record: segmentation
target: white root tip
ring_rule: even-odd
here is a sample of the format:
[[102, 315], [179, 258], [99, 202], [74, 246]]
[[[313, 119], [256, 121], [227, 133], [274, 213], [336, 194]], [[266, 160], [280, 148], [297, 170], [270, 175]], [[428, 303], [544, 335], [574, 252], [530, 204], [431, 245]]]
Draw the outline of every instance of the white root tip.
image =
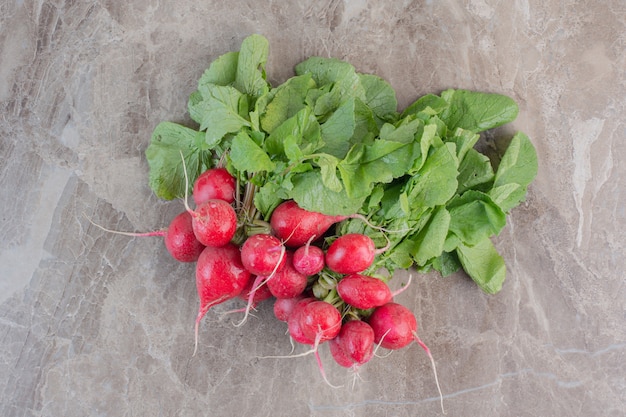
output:
[[194, 350], [192, 356], [192, 357], [196, 355], [198, 347], [198, 337], [199, 323], [200, 322], [196, 321], [195, 328], [195, 335]]
[[441, 409], [443, 414], [446, 414], [444, 406], [443, 396], [441, 388], [439, 382], [437, 373], [436, 366], [434, 359], [429, 349], [421, 340], [418, 336], [416, 332], [412, 332], [416, 341], [423, 349], [426, 353], [430, 360], [434, 375], [435, 381], [440, 398], [440, 403]]
[[244, 311], [244, 316], [240, 322], [234, 325], [237, 327], [241, 327], [246, 321], [249, 314], [250, 316], [250, 310], [254, 308], [253, 303], [254, 305], [254, 296], [256, 292], [265, 281], [261, 282], [264, 278], [261, 276], [257, 276], [250, 290], [248, 297], [247, 304]]
[[409, 274], [409, 278], [406, 284], [399, 289], [392, 293], [392, 298], [393, 298], [400, 294], [408, 288], [412, 281], [412, 274]]
[[377, 343], [373, 352], [373, 356], [381, 358], [385, 358], [389, 356], [393, 353], [393, 350], [390, 350], [387, 354], [382, 356], [378, 355], [377, 356], [377, 352], [381, 346], [383, 341], [386, 336], [391, 330], [391, 328], [389, 328], [383, 335], [380, 340], [378, 344]]
[[121, 235], [132, 237], [140, 237], [161, 236], [165, 236], [167, 230], [159, 230], [151, 232], [138, 232], [140, 233], [131, 232], [119, 231], [106, 228], [93, 221], [87, 214], [83, 212], [83, 216], [94, 226], [106, 232]]

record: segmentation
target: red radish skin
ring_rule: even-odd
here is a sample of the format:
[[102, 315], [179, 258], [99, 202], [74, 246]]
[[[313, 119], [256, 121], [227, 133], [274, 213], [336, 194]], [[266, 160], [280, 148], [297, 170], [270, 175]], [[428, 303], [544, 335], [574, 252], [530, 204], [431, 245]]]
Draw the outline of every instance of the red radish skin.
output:
[[289, 317], [291, 314], [295, 306], [303, 297], [295, 297], [297, 298], [283, 299], [277, 299], [274, 301], [273, 310], [275, 316], [279, 321], [287, 322]]
[[[268, 285], [262, 285], [253, 291], [254, 285], [256, 279], [250, 279], [246, 286], [237, 297], [247, 302], [251, 294], [253, 295], [251, 307], [254, 309], [259, 303], [268, 299], [272, 298], [272, 294], [267, 286]], [[239, 312], [245, 311], [245, 308], [240, 310], [236, 310]]]
[[294, 306], [289, 316], [287, 321], [289, 334], [293, 340], [299, 343], [313, 345], [315, 341], [314, 337], [312, 338], [305, 336], [301, 326], [301, 316], [302, 316], [304, 307], [310, 303], [316, 301], [316, 299], [307, 297], [298, 301]]
[[251, 276], [250, 272], [246, 270], [241, 262], [239, 249], [233, 243], [220, 247], [206, 247], [201, 254], [196, 265], [196, 283], [200, 304], [195, 324], [195, 341], [194, 356], [197, 350], [199, 323], [210, 308], [238, 296], [249, 283]]
[[283, 268], [276, 272], [271, 279], [266, 279], [266, 285], [270, 293], [277, 298], [293, 298], [302, 294], [306, 287], [307, 283], [307, 276], [297, 271], [293, 264], [293, 259], [294, 255], [289, 251], [287, 251], [285, 256], [286, 260]]
[[198, 241], [193, 231], [191, 215], [186, 211], [176, 216], [170, 223], [167, 229], [150, 232], [141, 233], [137, 233], [118, 231], [108, 229], [94, 222], [85, 215], [91, 224], [107, 232], [117, 234], [133, 237], [142, 237], [159, 236], [163, 237], [166, 248], [172, 257], [176, 260], [182, 262], [195, 262], [205, 247], [202, 243]]
[[362, 221], [369, 227], [382, 231], [386, 230], [372, 224], [362, 215], [356, 213], [349, 215], [328, 215], [303, 209], [294, 200], [287, 200], [280, 204], [273, 212], [270, 219], [270, 224], [275, 233], [280, 239], [284, 241], [286, 246], [294, 248], [300, 247], [312, 239], [318, 239], [322, 237], [332, 225], [347, 219], [358, 219]]
[[322, 249], [307, 242], [307, 244], [296, 249], [293, 255], [293, 267], [299, 272], [307, 276], [311, 276], [321, 272], [325, 265], [324, 254]]
[[298, 316], [300, 329], [304, 337], [309, 339], [313, 339], [313, 347], [312, 351], [316, 359], [320, 373], [328, 385], [335, 387], [328, 380], [326, 376], [319, 352], [319, 344], [335, 338], [341, 329], [342, 318], [340, 312], [331, 304], [324, 301], [317, 300], [306, 304], [302, 308]]
[[319, 238], [335, 223], [348, 218], [344, 216], [329, 216], [321, 213], [313, 212], [300, 208], [296, 202], [291, 199], [280, 204], [273, 212], [270, 219], [270, 224], [277, 237], [284, 241], [285, 245], [289, 247], [296, 248], [305, 244], [312, 238]]
[[333, 358], [337, 364], [343, 367], [348, 368], [354, 368], [355, 363], [346, 352], [338, 342], [337, 338], [336, 338], [329, 341], [329, 350]]
[[359, 274], [351, 274], [342, 278], [337, 285], [337, 291], [342, 300], [354, 307], [365, 310], [384, 305], [392, 300], [393, 295], [387, 284], [381, 280], [373, 277]]
[[307, 304], [303, 307], [299, 317], [301, 330], [305, 337], [312, 340], [318, 340], [318, 344], [335, 338], [340, 331], [342, 318], [340, 312], [331, 304], [325, 301], [317, 300]]
[[233, 207], [228, 203], [222, 200], [213, 199], [208, 201], [197, 207], [196, 211], [190, 211], [193, 219], [193, 230], [198, 240], [203, 244], [207, 246], [218, 247], [223, 246], [230, 242], [234, 236], [237, 228], [237, 216]]
[[188, 204], [188, 188], [189, 190], [188, 178], [185, 161], [181, 150], [180, 154], [182, 162], [185, 180], [184, 204], [187, 211], [193, 217], [192, 226], [197, 239], [206, 246], [216, 247], [220, 247], [229, 243], [234, 236], [237, 229], [237, 215], [234, 209], [230, 204], [223, 200], [217, 199], [212, 199], [198, 206], [195, 211], [190, 208]]
[[417, 322], [415, 317], [411, 311], [400, 304], [391, 302], [377, 308], [373, 311], [368, 321], [375, 333], [375, 342], [380, 344], [383, 348], [394, 350], [400, 349], [415, 341], [415, 337], [414, 332], [417, 332]]
[[401, 304], [390, 302], [375, 309], [368, 321], [374, 332], [374, 341], [385, 348], [393, 350], [401, 349], [414, 341], [419, 344], [429, 357], [433, 370], [437, 387], [440, 397], [441, 407], [444, 414], [443, 395], [438, 380], [435, 363], [432, 355], [429, 349], [421, 340], [417, 334], [417, 321], [412, 312]]
[[326, 266], [330, 269], [338, 273], [345, 274], [350, 274], [362, 272], [371, 266], [376, 255], [387, 249], [377, 250], [372, 239], [365, 235], [354, 233], [349, 233], [341, 236], [331, 243], [326, 252], [325, 258]]
[[244, 267], [253, 274], [257, 275], [268, 276], [282, 269], [286, 261], [285, 250], [280, 240], [273, 236], [265, 234], [256, 234], [247, 238], [241, 248], [241, 256]]
[[331, 349], [331, 353], [339, 365], [346, 367], [351, 367], [355, 368], [368, 362], [374, 356], [374, 331], [368, 323], [360, 320], [352, 320], [343, 324], [337, 337], [329, 341], [329, 345]]
[[248, 237], [241, 248], [241, 257], [244, 267], [253, 274], [257, 275], [248, 298], [248, 302], [244, 316], [237, 326], [243, 325], [247, 319], [250, 310], [252, 306], [255, 291], [263, 285], [267, 284], [271, 280], [284, 268], [286, 261], [286, 249], [276, 237], [265, 234], [257, 234]]
[[287, 321], [289, 333], [292, 339], [299, 343], [308, 345], [312, 345], [312, 349], [306, 352], [300, 354], [289, 356], [268, 356], [271, 358], [291, 358], [305, 356], [311, 353], [314, 354], [322, 377], [327, 384], [332, 387], [338, 388], [330, 383], [327, 379], [319, 353], [319, 344], [334, 338], [340, 329], [341, 323], [341, 316], [338, 310], [330, 304], [311, 297], [303, 298], [296, 302], [288, 316]]
[[235, 202], [236, 188], [236, 179], [224, 168], [213, 168], [205, 171], [198, 177], [194, 183], [192, 196], [197, 207], [198, 206], [210, 200], [217, 199], [225, 201], [229, 204]]
[[197, 261], [201, 253], [205, 247], [202, 243], [198, 241], [193, 230], [191, 215], [185, 211], [176, 216], [169, 225], [164, 239], [165, 245], [169, 253], [177, 260], [181, 262], [193, 262]]

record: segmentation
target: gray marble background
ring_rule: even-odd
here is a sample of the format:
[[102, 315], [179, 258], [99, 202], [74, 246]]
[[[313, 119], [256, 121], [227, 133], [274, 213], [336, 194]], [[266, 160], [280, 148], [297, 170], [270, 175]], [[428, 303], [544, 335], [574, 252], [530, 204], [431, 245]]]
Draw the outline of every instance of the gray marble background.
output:
[[333, 364], [326, 348], [321, 351], [330, 381], [347, 385], [333, 390], [321, 380], [313, 356], [290, 359], [260, 359], [266, 355], [289, 354], [290, 348], [284, 325], [273, 318], [270, 304], [260, 306], [257, 316], [238, 329], [234, 317], [221, 314], [241, 304], [232, 301], [211, 310], [201, 325], [199, 353], [193, 358], [193, 323], [197, 309], [193, 266], [173, 263], [159, 238], [134, 239], [105, 233], [86, 222], [83, 212], [114, 229], [144, 231], [162, 228], [182, 208], [180, 202], [160, 202], [147, 187], [147, 165], [143, 154], [154, 126], [161, 120], [187, 122], [186, 101], [209, 62], [224, 52], [237, 49], [245, 36], [260, 32], [270, 40], [269, 78], [276, 85], [293, 74], [293, 66], [311, 54], [349, 60], [361, 72], [375, 73], [393, 84], [402, 108], [423, 94], [455, 87], [508, 94], [521, 105], [517, 122], [495, 133], [502, 138], [519, 129], [528, 134], [538, 150], [540, 170], [524, 204], [514, 210], [496, 245], [507, 261], [508, 277], [501, 294], [486, 296], [462, 274], [443, 279], [434, 274], [418, 275], [399, 301], [411, 306], [421, 324], [420, 333], [436, 357], [448, 416], [624, 416], [626, 407], [625, 181], [626, 133], [626, 3], [622, 0], [588, 1], [542, 0], [350, 0], [296, 1], [0, 0], [0, 416], [440, 416], [439, 402], [428, 359], [417, 345], [366, 364], [353, 388], [351, 373]]

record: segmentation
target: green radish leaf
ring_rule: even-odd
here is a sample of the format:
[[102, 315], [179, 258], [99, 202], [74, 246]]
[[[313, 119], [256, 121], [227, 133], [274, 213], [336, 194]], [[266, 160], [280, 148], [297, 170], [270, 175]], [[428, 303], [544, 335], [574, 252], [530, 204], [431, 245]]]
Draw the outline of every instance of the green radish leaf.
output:
[[294, 199], [300, 207], [310, 211], [318, 212], [330, 215], [350, 215], [358, 212], [366, 198], [351, 198], [342, 190], [338, 192], [332, 190], [326, 187], [323, 182], [319, 171], [310, 171], [308, 172], [295, 175], [292, 177], [293, 189], [289, 191], [290, 198]]
[[204, 132], [197, 131], [172, 122], [160, 122], [152, 133], [151, 141], [145, 152], [149, 168], [149, 185], [157, 197], [170, 200], [181, 197], [185, 194], [185, 176], [182, 163], [181, 153], [185, 160], [190, 187], [188, 191], [191, 191], [191, 186], [200, 173], [209, 168], [211, 163], [211, 150], [204, 146]]
[[271, 171], [275, 168], [275, 164], [268, 155], [245, 131], [240, 131], [233, 139], [230, 151], [230, 157], [233, 167], [238, 170], [251, 173], [263, 171]]
[[209, 83], [206, 87], [206, 93], [209, 95], [201, 101], [190, 101], [190, 111], [194, 116], [194, 120], [200, 121], [200, 130], [207, 130], [207, 142], [213, 144], [217, 143], [228, 133], [235, 133], [245, 126], [250, 126], [250, 124], [240, 113], [241, 100], [243, 99], [243, 94], [231, 86], [220, 86]]
[[456, 144], [457, 158], [461, 161], [463, 160], [468, 151], [472, 149], [479, 139], [480, 135], [471, 131], [459, 128], [457, 128], [452, 135], [446, 138], [446, 142], [451, 142]]
[[490, 239], [486, 238], [471, 246], [461, 244], [456, 248], [456, 253], [461, 264], [466, 272], [483, 291], [489, 294], [494, 294], [500, 291], [506, 276], [506, 268], [504, 260], [495, 248]]
[[254, 197], [254, 202], [255, 206], [262, 214], [264, 219], [269, 219], [271, 213], [281, 202], [288, 199], [289, 197], [285, 190], [278, 184], [274, 182], [267, 182], [259, 188]]
[[450, 232], [455, 235], [464, 243], [468, 245], [473, 245], [489, 237], [499, 234], [506, 223], [506, 215], [501, 209], [487, 194], [478, 191], [470, 190], [461, 195], [456, 197], [449, 202], [447, 206], [451, 219], [449, 228]]
[[459, 271], [462, 267], [457, 255], [456, 252], [447, 252], [443, 251], [441, 255], [436, 258], [432, 260], [431, 265], [437, 271], [444, 277], [450, 276], [450, 275]]
[[[457, 193], [461, 194], [469, 189], [474, 189], [478, 186], [492, 183], [494, 178], [494, 172], [490, 161], [488, 157], [480, 153], [474, 149], [469, 149], [460, 164], [458, 179], [459, 186], [458, 187]], [[497, 204], [497, 200], [489, 193]]]
[[420, 156], [420, 144], [414, 140], [414, 135], [421, 122], [416, 120], [396, 129], [388, 125], [382, 126], [385, 130], [383, 137], [396, 140], [387, 140], [382, 137], [367, 145], [355, 145], [349, 152], [345, 159], [340, 162], [338, 166], [348, 195], [352, 197], [358, 197], [370, 195], [376, 183], [388, 183], [399, 177], [403, 176], [413, 165], [415, 160]]
[[526, 135], [519, 131], [513, 138], [500, 162], [494, 182], [495, 187], [510, 183], [516, 183], [525, 186], [531, 183], [537, 173], [538, 168], [536, 150]]
[[525, 197], [527, 187], [537, 175], [538, 165], [536, 150], [526, 135], [519, 131], [513, 138], [501, 160], [495, 175], [493, 188], [489, 193], [503, 211], [508, 212], [519, 204]]
[[211, 63], [208, 69], [202, 75], [198, 83], [198, 90], [204, 98], [211, 98], [209, 85], [227, 86], [232, 85], [235, 81], [237, 70], [239, 52], [229, 52], [221, 56]]
[[260, 35], [252, 35], [245, 38], [242, 43], [238, 58], [235, 80], [233, 85], [241, 92], [255, 98], [261, 96], [269, 89], [269, 85], [266, 80], [265, 67], [269, 52], [269, 44], [266, 38]]
[[336, 192], [341, 192], [343, 188], [342, 184], [337, 175], [337, 167], [339, 160], [331, 155], [325, 154], [320, 154], [316, 159], [316, 163], [320, 168], [321, 178], [324, 185], [330, 190]]
[[395, 91], [387, 82], [378, 76], [367, 74], [358, 74], [362, 86], [365, 92], [365, 103], [372, 111], [381, 124], [386, 121], [393, 122], [397, 117], [397, 110], [398, 104]]
[[440, 113], [449, 106], [448, 102], [444, 99], [436, 95], [432, 94], [428, 94], [421, 97], [413, 103], [406, 108], [400, 117], [404, 118], [410, 115], [417, 115], [421, 113], [425, 115], [430, 116], [436, 115]]
[[447, 146], [440, 146], [430, 154], [417, 174], [410, 179], [407, 184], [408, 196], [411, 206], [413, 210], [419, 207], [433, 207], [446, 204], [455, 193], [458, 185], [457, 178], [458, 171], [457, 170], [458, 161], [455, 156]]
[[444, 244], [447, 236], [451, 219], [451, 214], [442, 206], [434, 211], [429, 221], [426, 225], [418, 234], [414, 239], [412, 239], [414, 246], [411, 251], [411, 254], [418, 265], [425, 265], [431, 259], [439, 256], [443, 251]]
[[326, 122], [321, 125], [321, 135], [324, 145], [319, 151], [330, 154], [338, 158], [343, 159], [354, 144], [371, 142], [377, 133], [377, 127], [373, 117], [372, 111], [359, 100], [351, 98], [343, 104], [330, 116]]
[[472, 131], [477, 133], [500, 126], [513, 121], [517, 117], [518, 111], [518, 107], [514, 100], [504, 95], [488, 93], [476, 92], [465, 90], [446, 90], [440, 96], [448, 103], [448, 107], [441, 113], [440, 117], [446, 124], [450, 130], [461, 128]]
[[[301, 76], [292, 77], [283, 84], [272, 90], [269, 94], [268, 101], [264, 109], [264, 113], [261, 117], [261, 126], [263, 130], [271, 134], [274, 130], [303, 109], [306, 105], [306, 98], [309, 91], [315, 87], [315, 83], [312, 78], [310, 72]], [[307, 109], [310, 113], [311, 113], [311, 109]]]
[[325, 94], [330, 94], [337, 100], [331, 99], [338, 105], [351, 98], [358, 98], [366, 102], [366, 96], [365, 91], [361, 83], [361, 79], [351, 64], [334, 58], [312, 57], [296, 65], [295, 70], [297, 75], [310, 73], [318, 87], [329, 86], [332, 88]]
[[[265, 141], [265, 148], [268, 153], [277, 156], [285, 153], [285, 143], [286, 138], [292, 136], [294, 142], [300, 149], [302, 154], [306, 156], [314, 153], [323, 145], [320, 126], [310, 108], [305, 107], [293, 116], [286, 120], [279, 126], [275, 128]], [[296, 162], [291, 157], [290, 162]]]

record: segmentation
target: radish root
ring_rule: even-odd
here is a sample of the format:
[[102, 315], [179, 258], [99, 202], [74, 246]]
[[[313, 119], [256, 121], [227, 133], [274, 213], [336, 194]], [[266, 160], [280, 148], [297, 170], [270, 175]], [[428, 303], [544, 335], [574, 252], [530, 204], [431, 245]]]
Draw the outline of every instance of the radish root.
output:
[[286, 253], [285, 247], [281, 245], [281, 251], [280, 256], [275, 266], [270, 275], [266, 277], [260, 276], [260, 275], [256, 277], [251, 289], [249, 293], [248, 299], [243, 319], [234, 326], [239, 327], [243, 325], [246, 321], [251, 309], [253, 306], [254, 296], [256, 292], [259, 288], [267, 283], [276, 273]]
[[119, 231], [108, 229], [94, 222], [87, 214], [83, 212], [84, 217], [93, 225], [106, 232], [121, 235], [132, 237], [138, 237], [161, 236], [165, 236], [167, 232], [167, 229], [163, 229], [151, 232], [145, 232], [141, 233]]
[[406, 284], [399, 289], [393, 292], [392, 293], [392, 298], [393, 298], [400, 294], [408, 288], [412, 280], [412, 274], [409, 274], [409, 278]]
[[332, 384], [328, 379], [325, 372], [319, 353], [319, 347], [321, 339], [322, 333], [320, 332], [316, 337], [313, 348], [307, 351], [303, 352], [299, 354], [280, 356], [262, 356], [257, 358], [261, 359], [265, 359], [272, 358], [272, 359], [295, 358], [307, 356], [311, 354], [314, 354], [321, 375], [326, 384], [333, 388], [338, 389], [343, 387], [343, 385], [337, 386]]
[[198, 340], [199, 326], [202, 319], [206, 314], [211, 307], [225, 301], [229, 297], [224, 296], [210, 303], [199, 309], [196, 319], [195, 326], [195, 339], [194, 350], [192, 356], [196, 356], [198, 345]]
[[418, 336], [416, 332], [413, 332], [414, 339], [422, 348], [426, 353], [430, 359], [435, 379], [436, 384], [440, 398], [440, 403], [443, 414], [446, 414], [444, 407], [443, 400], [443, 396], [438, 379], [435, 362], [433, 357], [428, 347], [424, 343]]

